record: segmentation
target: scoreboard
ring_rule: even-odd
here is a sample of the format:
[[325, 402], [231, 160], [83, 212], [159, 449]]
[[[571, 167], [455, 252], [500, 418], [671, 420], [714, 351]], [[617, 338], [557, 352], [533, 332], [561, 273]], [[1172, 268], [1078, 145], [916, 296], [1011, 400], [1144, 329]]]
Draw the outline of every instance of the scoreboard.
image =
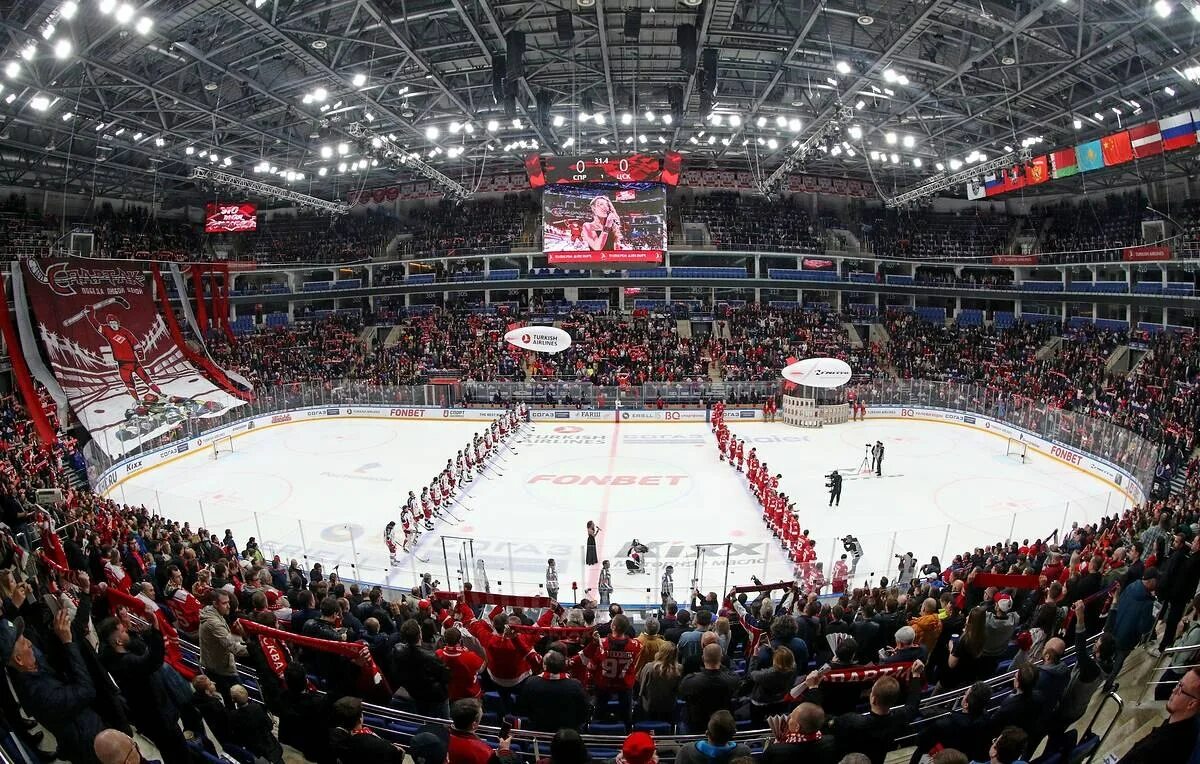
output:
[[526, 157], [525, 166], [532, 187], [539, 188], [549, 184], [567, 184], [649, 182], [658, 182], [670, 186], [678, 185], [682, 164], [682, 156], [677, 152], [671, 151], [660, 157], [655, 155], [638, 153], [598, 153], [587, 155], [543, 157], [535, 153]]

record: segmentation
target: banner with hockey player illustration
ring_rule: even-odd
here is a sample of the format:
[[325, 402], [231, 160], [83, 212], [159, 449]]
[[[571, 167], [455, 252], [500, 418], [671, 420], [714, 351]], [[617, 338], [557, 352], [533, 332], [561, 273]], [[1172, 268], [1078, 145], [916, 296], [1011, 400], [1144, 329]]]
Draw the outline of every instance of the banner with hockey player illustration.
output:
[[75, 413], [103, 451], [115, 458], [193, 418], [216, 416], [244, 402], [221, 389], [186, 359], [155, 307], [145, 273], [137, 262], [50, 258], [24, 261], [24, 284], [47, 358]]

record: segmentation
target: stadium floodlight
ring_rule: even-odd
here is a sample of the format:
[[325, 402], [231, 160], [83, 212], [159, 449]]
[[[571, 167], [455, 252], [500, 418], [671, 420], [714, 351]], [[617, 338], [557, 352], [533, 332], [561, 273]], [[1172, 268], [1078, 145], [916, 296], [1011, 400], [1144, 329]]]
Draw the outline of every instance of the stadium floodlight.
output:
[[356, 73], [352, 78], [352, 82], [353, 86], [359, 88], [363, 87], [366, 83], [367, 79], [366, 75], [362, 73]]
[[848, 129], [848, 133], [851, 139], [856, 140], [861, 140], [863, 134], [861, 126], [857, 125], [851, 125]]
[[61, 6], [59, 11], [60, 17], [66, 20], [71, 20], [76, 14], [78, 10], [78, 4], [73, 0], [69, 0]]
[[1173, 11], [1173, 4], [1167, 0], [1157, 0], [1154, 5], [1154, 10], [1159, 17], [1164, 19], [1169, 17]]
[[838, 61], [835, 67], [838, 73], [844, 75], [851, 73], [851, 67], [849, 63], [845, 61]]
[[330, 201], [247, 178], [230, 174], [206, 167], [193, 167], [189, 176], [193, 179], [207, 180], [217, 185], [221, 185], [264, 196], [341, 215], [347, 214], [350, 210], [349, 205]]
[[902, 145], [906, 148], [912, 149], [915, 145], [915, 137], [911, 135], [905, 135], [902, 139]]
[[30, 101], [30, 106], [37, 111], [46, 111], [49, 107], [50, 103], [50, 99], [46, 96], [42, 94], [36, 94]]
[[895, 145], [897, 142], [897, 133], [890, 131], [885, 134], [885, 142], [889, 145]]
[[67, 58], [71, 55], [73, 48], [71, 41], [65, 38], [61, 38], [54, 43], [54, 53], [55, 57], [61, 60]]
[[425, 138], [430, 141], [436, 141], [440, 134], [439, 129], [435, 126], [428, 126], [425, 131]]
[[115, 0], [100, 0], [98, 6], [100, 13], [104, 15], [110, 15], [115, 9], [117, 4]]
[[756, 126], [759, 128], [764, 128], [767, 121], [765, 117], [761, 116], [756, 119]]
[[121, 3], [116, 9], [115, 14], [115, 18], [118, 23], [123, 25], [131, 21], [134, 15], [134, 8], [129, 3]]
[[486, 130], [490, 133], [496, 132], [499, 128], [499, 124], [497, 120], [493, 119], [486, 122]]
[[145, 36], [149, 34], [153, 26], [153, 20], [148, 17], [141, 17], [136, 21], [135, 29], [139, 35]]
[[740, 115], [736, 114], [731, 114], [729, 117], [729, 122], [730, 126], [736, 128], [740, 127], [742, 123], [742, 119]]

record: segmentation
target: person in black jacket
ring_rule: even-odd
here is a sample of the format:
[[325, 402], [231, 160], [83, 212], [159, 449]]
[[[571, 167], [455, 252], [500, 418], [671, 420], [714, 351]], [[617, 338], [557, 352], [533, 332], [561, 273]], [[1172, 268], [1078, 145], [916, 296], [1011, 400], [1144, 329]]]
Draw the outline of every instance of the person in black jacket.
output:
[[517, 700], [517, 709], [521, 715], [529, 717], [529, 728], [536, 731], [555, 732], [561, 729], [581, 729], [588, 719], [590, 712], [588, 697], [581, 683], [566, 673], [566, 658], [560, 653], [551, 649], [543, 659], [543, 673], [528, 678], [521, 684]]
[[97, 692], [73, 636], [66, 609], [62, 608], [55, 617], [54, 632], [62, 645], [66, 660], [61, 673], [40, 664], [32, 643], [24, 634], [25, 627], [23, 619], [0, 621], [0, 658], [12, 669], [10, 673], [17, 696], [25, 712], [55, 736], [59, 758], [77, 764], [92, 764], [96, 761], [92, 743], [105, 725], [95, 708]]
[[335, 702], [332, 709], [335, 727], [329, 733], [329, 747], [333, 760], [341, 764], [360, 764], [367, 762], [382, 764], [404, 764], [404, 751], [400, 746], [389, 743], [363, 725], [362, 700], [351, 696], [346, 696]]
[[[865, 715], [854, 713], [840, 715], [831, 721], [830, 730], [838, 742], [841, 754], [858, 753], [865, 754], [873, 764], [882, 764], [887, 754], [895, 745], [895, 741], [904, 734], [919, 710], [920, 695], [924, 665], [922, 661], [915, 661], [912, 665], [907, 697], [904, 707], [896, 711], [891, 710], [901, 699], [900, 683], [893, 676], [883, 676], [876, 680], [870, 691], [870, 712]], [[806, 700], [812, 699], [806, 694]]]
[[158, 630], [154, 618], [147, 621], [149, 628], [140, 636], [131, 633], [125, 624], [114, 618], [109, 618], [100, 624], [98, 631], [101, 661], [128, 700], [131, 720], [140, 732], [154, 742], [167, 764], [186, 764], [188, 760], [186, 744], [180, 725], [180, 711], [174, 700], [164, 668], [165, 646], [162, 634]]
[[[1036, 666], [1026, 663], [1019, 666], [1013, 681], [1015, 692], [1003, 700], [1000, 706], [988, 715], [995, 731], [1011, 726], [1016, 726], [1027, 733], [1030, 744], [1029, 753], [1033, 751], [1043, 736], [1045, 727], [1044, 718], [1049, 714], [1042, 697], [1034, 690], [1039, 686], [1041, 674]], [[974, 753], [960, 748], [974, 759]]]
[[[421, 643], [421, 627], [415, 619], [409, 619], [402, 624], [399, 631], [400, 641], [393, 649], [389, 661], [390, 670], [389, 677], [392, 687], [401, 689], [406, 693], [416, 713], [436, 718], [449, 718], [448, 688], [450, 679], [449, 667], [438, 658], [435, 652]], [[393, 697], [393, 703], [400, 699]]]
[[917, 743], [909, 764], [917, 764], [923, 755], [937, 746], [956, 749], [962, 752], [972, 761], [983, 761], [987, 759], [989, 746], [993, 730], [997, 728], [986, 714], [987, 706], [992, 696], [991, 686], [984, 682], [976, 682], [970, 686], [963, 696], [961, 706], [923, 727], [918, 737]]
[[228, 720], [231, 742], [249, 751], [256, 756], [274, 764], [283, 764], [283, 748], [273, 732], [273, 723], [265, 708], [260, 704], [250, 702], [249, 696], [245, 686], [235, 685], [230, 691], [233, 708], [228, 715]]
[[723, 654], [718, 644], [710, 644], [703, 648], [702, 654], [704, 667], [702, 671], [685, 677], [680, 684], [679, 695], [686, 703], [686, 720], [691, 734], [697, 734], [700, 730], [705, 729], [713, 713], [720, 710], [731, 710], [733, 697], [737, 692], [741, 682], [737, 675], [722, 667]]
[[1177, 552], [1173, 554], [1170, 562], [1171, 568], [1165, 573], [1160, 573], [1161, 578], [1156, 595], [1163, 604], [1165, 624], [1164, 633], [1159, 645], [1160, 651], [1165, 650], [1172, 645], [1176, 637], [1176, 633], [1184, 612], [1200, 584], [1200, 534], [1197, 535], [1183, 552], [1181, 559], [1176, 559]]

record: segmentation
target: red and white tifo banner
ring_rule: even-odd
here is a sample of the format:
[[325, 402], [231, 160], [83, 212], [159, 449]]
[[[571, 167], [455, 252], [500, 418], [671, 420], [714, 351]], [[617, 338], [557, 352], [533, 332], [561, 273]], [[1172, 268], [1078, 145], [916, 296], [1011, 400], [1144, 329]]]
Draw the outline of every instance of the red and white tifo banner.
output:
[[186, 359], [155, 307], [141, 264], [99, 260], [49, 258], [24, 260], [24, 283], [49, 363], [75, 414], [92, 435], [98, 447], [116, 458], [192, 419], [216, 416], [244, 402], [223, 390]]
[[661, 264], [663, 260], [663, 250], [569, 250], [567, 251], [551, 251], [547, 252], [548, 263], [552, 265], [561, 264], [587, 264], [628, 263]]
[[1123, 260], [1127, 262], [1172, 260], [1172, 252], [1170, 246], [1156, 245], [1154, 246], [1136, 246], [1123, 248], [1122, 255]]

